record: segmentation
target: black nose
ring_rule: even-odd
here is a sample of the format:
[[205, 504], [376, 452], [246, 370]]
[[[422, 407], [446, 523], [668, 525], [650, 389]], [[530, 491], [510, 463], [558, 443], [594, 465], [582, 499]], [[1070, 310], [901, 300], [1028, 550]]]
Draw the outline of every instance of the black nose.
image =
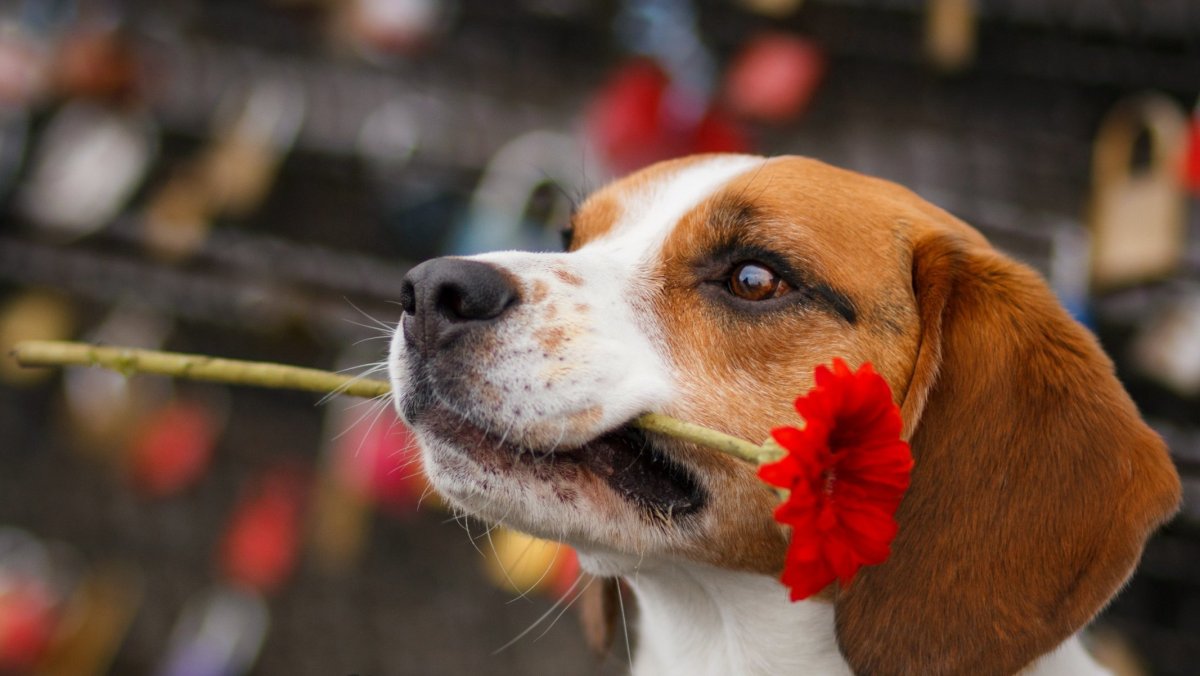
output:
[[439, 348], [458, 338], [462, 333], [495, 320], [519, 300], [518, 291], [510, 275], [490, 264], [459, 258], [437, 258], [422, 263], [411, 270], [404, 279], [400, 301], [405, 314], [401, 321], [407, 343], [420, 348]]

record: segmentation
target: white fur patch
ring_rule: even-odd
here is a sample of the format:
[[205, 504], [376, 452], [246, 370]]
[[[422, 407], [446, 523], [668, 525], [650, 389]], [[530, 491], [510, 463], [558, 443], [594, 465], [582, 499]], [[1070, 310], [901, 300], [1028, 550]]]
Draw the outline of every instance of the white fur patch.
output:
[[834, 632], [834, 609], [832, 604], [806, 601], [792, 604], [778, 581], [763, 575], [730, 571], [697, 564], [675, 563], [637, 572], [627, 578], [637, 594], [640, 618], [639, 649], [632, 672], [637, 676], [698, 676], [802, 674], [838, 676], [852, 673], [837, 647]]
[[664, 242], [682, 217], [729, 182], [743, 174], [760, 167], [769, 160], [758, 156], [740, 155], [725, 155], [691, 164], [677, 172], [644, 186], [640, 192], [626, 197], [620, 219], [605, 236], [591, 242], [579, 251], [600, 249], [613, 256], [623, 259], [631, 267], [641, 268], [644, 263], [657, 256]]
[[[633, 676], [723, 676], [729, 674], [753, 676], [783, 674], [819, 676], [840, 676], [852, 673], [836, 645], [833, 604], [815, 601], [790, 602], [778, 581], [768, 576], [731, 571], [687, 562], [645, 565], [625, 576], [637, 595], [639, 611], [638, 652], [633, 663]], [[1082, 646], [1077, 634], [1023, 670], [1019, 676], [1111, 676], [1110, 672], [1098, 665]]]

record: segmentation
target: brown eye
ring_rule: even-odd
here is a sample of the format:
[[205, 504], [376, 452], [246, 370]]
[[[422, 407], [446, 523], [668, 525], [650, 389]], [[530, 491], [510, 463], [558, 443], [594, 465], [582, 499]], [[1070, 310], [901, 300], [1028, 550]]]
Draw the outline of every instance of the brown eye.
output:
[[746, 300], [757, 301], [764, 300], [781, 296], [789, 290], [787, 285], [775, 272], [764, 266], [753, 262], [745, 262], [735, 267], [729, 279], [729, 290], [735, 295]]

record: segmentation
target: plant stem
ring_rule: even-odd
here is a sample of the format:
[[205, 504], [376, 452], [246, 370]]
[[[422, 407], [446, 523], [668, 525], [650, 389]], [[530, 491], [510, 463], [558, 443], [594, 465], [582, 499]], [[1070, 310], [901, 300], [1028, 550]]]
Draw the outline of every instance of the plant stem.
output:
[[774, 452], [766, 445], [761, 446], [734, 436], [728, 435], [712, 429], [656, 413], [646, 413], [634, 420], [635, 424], [646, 431], [663, 434], [677, 439], [694, 443], [759, 464], [770, 459]]
[[[114, 370], [128, 376], [137, 372], [238, 385], [247, 385], [345, 395], [368, 398], [384, 396], [390, 393], [389, 382], [339, 374], [321, 370], [270, 363], [227, 359], [195, 354], [175, 353], [124, 347], [108, 347], [68, 341], [24, 341], [15, 345], [11, 353], [19, 364], [26, 367], [67, 366], [94, 366]], [[760, 445], [704, 427], [656, 413], [649, 413], [636, 418], [634, 423], [643, 430], [698, 444], [758, 464], [778, 457], [780, 449], [771, 442]]]
[[387, 382], [337, 374], [321, 370], [270, 363], [235, 360], [193, 354], [173, 353], [133, 348], [97, 346], [88, 344], [62, 341], [25, 341], [15, 345], [11, 353], [21, 366], [52, 366], [75, 365], [104, 367], [128, 375], [141, 372], [188, 379], [327, 393], [338, 393], [367, 398], [385, 395], [391, 391]]

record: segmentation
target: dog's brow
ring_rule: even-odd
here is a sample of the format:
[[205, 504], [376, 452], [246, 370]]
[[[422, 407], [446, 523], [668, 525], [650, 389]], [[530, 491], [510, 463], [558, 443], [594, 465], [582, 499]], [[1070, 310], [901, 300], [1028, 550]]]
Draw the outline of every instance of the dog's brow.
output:
[[724, 236], [735, 236], [751, 224], [760, 218], [759, 209], [752, 203], [744, 199], [739, 195], [732, 195], [723, 197], [715, 201], [710, 210], [709, 218], [712, 226], [721, 231]]
[[823, 282], [813, 282], [808, 285], [812, 292], [823, 300], [836, 312], [852, 325], [857, 323], [857, 309], [849, 297], [835, 288]]

